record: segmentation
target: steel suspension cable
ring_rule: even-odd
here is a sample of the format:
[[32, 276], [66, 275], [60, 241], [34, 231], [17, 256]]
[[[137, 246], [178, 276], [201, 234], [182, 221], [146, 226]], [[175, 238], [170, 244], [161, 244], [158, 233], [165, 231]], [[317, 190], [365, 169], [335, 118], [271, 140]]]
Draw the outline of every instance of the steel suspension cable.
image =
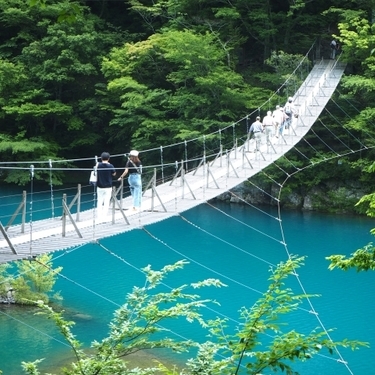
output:
[[29, 252], [30, 256], [32, 254], [33, 234], [33, 197], [34, 173], [34, 165], [31, 165], [30, 168], [30, 201], [29, 208], [30, 206], [29, 214], [30, 222], [29, 220], [30, 230], [30, 235]]
[[49, 165], [50, 171], [49, 175], [50, 179], [50, 186], [51, 204], [51, 210], [52, 218], [53, 220], [55, 215], [54, 212], [54, 201], [53, 188], [52, 171], [52, 161], [53, 160], [49, 159]]

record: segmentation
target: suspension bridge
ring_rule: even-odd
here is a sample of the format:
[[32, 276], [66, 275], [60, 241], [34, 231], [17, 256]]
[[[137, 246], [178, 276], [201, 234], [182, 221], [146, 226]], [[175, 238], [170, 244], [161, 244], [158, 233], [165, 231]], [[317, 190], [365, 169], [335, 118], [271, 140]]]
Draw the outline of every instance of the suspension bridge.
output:
[[[192, 157], [188, 156], [187, 143], [182, 144], [184, 156], [182, 160], [167, 164], [161, 163], [154, 166], [144, 166], [149, 171], [143, 178], [143, 193], [142, 208], [138, 213], [127, 209], [131, 204], [131, 197], [124, 193], [124, 186], [122, 182], [113, 187], [110, 219], [106, 222], [98, 222], [95, 213], [95, 200], [89, 209], [81, 210], [82, 188], [79, 184], [76, 193], [69, 203], [67, 194], [63, 193], [59, 204], [53, 202], [52, 195], [51, 200], [55, 210], [59, 207], [59, 215], [33, 221], [32, 210], [36, 205], [35, 198], [24, 191], [19, 200], [19, 205], [9, 217], [0, 216], [0, 263], [4, 263], [37, 256], [44, 253], [67, 249], [138, 228], [166, 219], [215, 198], [250, 178], [266, 168], [294, 147], [309, 131], [330, 99], [344, 73], [345, 65], [339, 61], [322, 59], [316, 63], [292, 96], [300, 117], [293, 119], [291, 127], [281, 136], [264, 142], [258, 150], [254, 150], [253, 140], [248, 140], [247, 131], [242, 130], [240, 135], [235, 134], [236, 124], [220, 131], [213, 137], [218, 143], [218, 148], [206, 147], [211, 137], [203, 136], [200, 142], [202, 151]], [[0, 207], [7, 204], [7, 199], [1, 199]], [[14, 224], [16, 218], [20, 218], [19, 223]], [[164, 176], [167, 169], [170, 174]], [[141, 151], [141, 159], [145, 152]], [[162, 147], [159, 154], [163, 155]], [[250, 121], [247, 116], [244, 121]]]

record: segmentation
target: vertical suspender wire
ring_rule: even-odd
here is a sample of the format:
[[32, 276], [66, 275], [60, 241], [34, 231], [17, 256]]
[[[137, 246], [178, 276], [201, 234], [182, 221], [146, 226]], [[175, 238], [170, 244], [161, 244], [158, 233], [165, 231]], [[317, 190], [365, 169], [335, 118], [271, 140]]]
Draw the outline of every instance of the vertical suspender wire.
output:
[[206, 148], [205, 139], [205, 135], [203, 135], [203, 156], [205, 162], [206, 159]]
[[203, 164], [202, 162], [203, 170], [203, 182], [202, 186], [203, 190], [203, 200], [205, 200], [206, 182], [206, 152], [205, 139], [205, 135], [203, 135]]
[[222, 142], [222, 132], [220, 128], [219, 130], [219, 145], [220, 161], [220, 167], [222, 167], [222, 149], [223, 151]]
[[187, 146], [187, 142], [185, 139], [184, 143], [185, 147], [184, 153], [185, 151], [185, 169], [188, 173], [188, 157]]
[[164, 175], [163, 160], [163, 146], [160, 146], [160, 153], [161, 167], [161, 171], [162, 177], [161, 175], [162, 181], [163, 184], [164, 182]]
[[235, 125], [233, 122], [232, 126], [233, 132], [233, 148], [235, 147], [236, 143], [236, 138], [235, 129]]
[[34, 171], [34, 165], [31, 165], [30, 168], [30, 238], [29, 249], [30, 257], [32, 254], [32, 250], [33, 222], [33, 191]]
[[[97, 195], [97, 182], [93, 184], [93, 242], [95, 241], [95, 237], [96, 235], [95, 231], [96, 227], [96, 209], [97, 203], [96, 205]], [[97, 178], [97, 172], [98, 156], [95, 156], [95, 162], [94, 171]]]
[[249, 131], [250, 129], [249, 118], [247, 114], [246, 119], [246, 139], [247, 147], [247, 151], [249, 151], [250, 145], [250, 135]]
[[[178, 185], [177, 182], [178, 163], [178, 161], [175, 161], [175, 174], [176, 178], [175, 187], [175, 211], [177, 212], [178, 201], [177, 194]], [[183, 173], [181, 170], [181, 182], [180, 186], [183, 183], [182, 178]], [[183, 162], [181, 165], [182, 169], [183, 167]]]
[[277, 95], [278, 101], [278, 105], [281, 106], [280, 99], [280, 95], [279, 88], [276, 93]]
[[49, 159], [50, 177], [50, 187], [51, 203], [51, 207], [52, 219], [54, 219], [54, 201], [53, 188], [52, 171], [52, 161], [53, 160]]

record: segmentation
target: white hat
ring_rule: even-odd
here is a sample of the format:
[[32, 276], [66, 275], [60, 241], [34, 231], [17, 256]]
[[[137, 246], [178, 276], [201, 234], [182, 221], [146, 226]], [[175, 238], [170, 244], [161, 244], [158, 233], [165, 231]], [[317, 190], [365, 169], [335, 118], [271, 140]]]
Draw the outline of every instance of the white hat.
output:
[[129, 155], [132, 156], [133, 156], [137, 157], [139, 154], [140, 153], [136, 150], [131, 150]]

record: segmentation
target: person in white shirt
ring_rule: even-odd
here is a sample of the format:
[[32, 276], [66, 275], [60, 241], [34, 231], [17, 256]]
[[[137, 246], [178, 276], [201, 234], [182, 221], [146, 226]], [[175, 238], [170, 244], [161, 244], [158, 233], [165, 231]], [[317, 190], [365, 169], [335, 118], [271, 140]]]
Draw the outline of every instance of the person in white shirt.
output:
[[283, 111], [283, 108], [278, 105], [277, 105], [275, 110], [273, 113], [274, 122], [275, 130], [275, 134], [277, 138], [282, 131], [282, 127], [286, 117]]
[[265, 115], [262, 122], [264, 130], [266, 137], [266, 141], [268, 145], [270, 142], [270, 138], [272, 137], [274, 129], [274, 119], [271, 111], [268, 111], [266, 117]]
[[284, 112], [287, 117], [284, 122], [284, 124], [283, 124], [285, 129], [289, 129], [290, 125], [291, 125], [292, 119], [294, 115], [296, 112], [293, 102], [293, 98], [289, 96], [288, 100], [284, 106]]
[[254, 134], [255, 141], [256, 145], [256, 150], [254, 151], [259, 151], [260, 149], [261, 141], [263, 130], [263, 125], [261, 121], [260, 120], [260, 116], [256, 117], [256, 121], [252, 124], [249, 130], [250, 134]]

